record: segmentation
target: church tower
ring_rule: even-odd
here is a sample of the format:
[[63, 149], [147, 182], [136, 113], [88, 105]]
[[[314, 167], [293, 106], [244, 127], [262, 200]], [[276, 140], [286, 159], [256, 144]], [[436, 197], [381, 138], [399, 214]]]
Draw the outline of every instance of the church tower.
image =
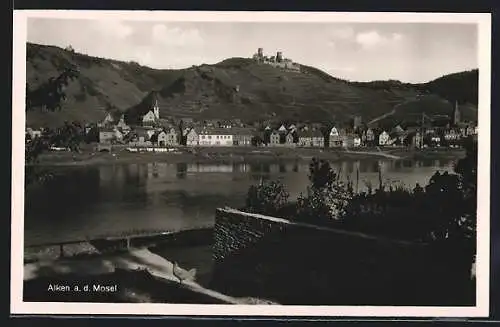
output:
[[159, 109], [158, 100], [156, 96], [155, 95], [153, 107], [153, 112], [156, 120], [159, 120], [160, 116], [159, 115]]
[[460, 123], [461, 116], [460, 118], [460, 112], [458, 104], [458, 101], [455, 101], [454, 109], [453, 110], [452, 123], [455, 127], [456, 126]]

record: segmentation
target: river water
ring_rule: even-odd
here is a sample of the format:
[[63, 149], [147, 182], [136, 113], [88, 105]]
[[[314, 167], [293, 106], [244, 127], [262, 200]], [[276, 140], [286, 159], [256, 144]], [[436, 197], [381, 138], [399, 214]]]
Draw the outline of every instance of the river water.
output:
[[[215, 209], [222, 206], [240, 207], [244, 204], [247, 191], [250, 185], [259, 183], [261, 179], [280, 179], [285, 185], [292, 198], [296, 198], [308, 185], [308, 163], [291, 161], [282, 163], [239, 164], [175, 164], [159, 162], [63, 168], [54, 166], [55, 177], [44, 186], [28, 190], [25, 196], [25, 243], [30, 245], [51, 242], [65, 241], [105, 235], [113, 235], [135, 231], [151, 231], [187, 229], [213, 224]], [[390, 161], [370, 160], [333, 162], [332, 166], [343, 179], [350, 177], [356, 186], [356, 172], [359, 170], [358, 189], [363, 190], [368, 182], [378, 186], [378, 167], [381, 167], [384, 182], [403, 183], [408, 186], [425, 185], [435, 171], [451, 171], [455, 161], [447, 159], [423, 161]]]

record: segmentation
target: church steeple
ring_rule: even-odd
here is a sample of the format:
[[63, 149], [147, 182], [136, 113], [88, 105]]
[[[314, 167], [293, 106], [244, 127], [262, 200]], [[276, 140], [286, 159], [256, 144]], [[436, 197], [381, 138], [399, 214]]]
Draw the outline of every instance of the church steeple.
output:
[[455, 101], [453, 112], [452, 120], [452, 124], [455, 126], [459, 124], [460, 122], [461, 117], [460, 116], [460, 112], [458, 104], [458, 101]]
[[155, 118], [157, 121], [160, 117], [159, 112], [159, 108], [157, 96], [154, 96], [153, 111]]

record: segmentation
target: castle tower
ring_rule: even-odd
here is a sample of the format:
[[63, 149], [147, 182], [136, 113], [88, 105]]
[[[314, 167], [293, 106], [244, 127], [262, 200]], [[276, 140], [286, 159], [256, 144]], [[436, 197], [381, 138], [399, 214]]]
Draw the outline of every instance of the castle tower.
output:
[[257, 52], [259, 59], [263, 58], [264, 54], [263, 56], [263, 48], [258, 48], [258, 52]]
[[452, 119], [452, 124], [455, 126], [459, 124], [460, 122], [461, 117], [460, 116], [460, 112], [458, 104], [458, 101], [455, 101], [455, 102]]
[[278, 63], [283, 61], [283, 56], [281, 51], [278, 51], [276, 57], [276, 62], [278, 62]]

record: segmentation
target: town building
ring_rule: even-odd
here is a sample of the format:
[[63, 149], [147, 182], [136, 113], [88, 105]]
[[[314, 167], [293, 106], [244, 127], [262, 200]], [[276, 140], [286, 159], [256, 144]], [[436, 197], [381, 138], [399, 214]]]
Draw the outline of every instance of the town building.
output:
[[390, 137], [388, 133], [386, 131], [382, 131], [378, 138], [378, 145], [383, 146], [388, 145]]
[[342, 138], [342, 146], [348, 148], [354, 147], [354, 134], [350, 133], [349, 133], [345, 135], [346, 136]]
[[341, 147], [342, 145], [342, 140], [340, 136], [340, 134], [337, 128], [335, 126], [331, 128], [329, 135], [329, 147]]
[[116, 127], [120, 129], [120, 130], [124, 135], [128, 134], [131, 130], [130, 126], [127, 125], [124, 118], [124, 115], [122, 114], [117, 124], [116, 123]]
[[116, 127], [113, 129], [114, 133], [114, 139], [118, 142], [122, 142], [124, 137], [124, 133], [120, 130], [121, 129]]
[[251, 146], [252, 144], [252, 139], [254, 138], [255, 134], [255, 130], [254, 130], [250, 128], [242, 128], [234, 127], [230, 130], [233, 134], [233, 139], [234, 145], [239, 146]]
[[375, 145], [375, 132], [372, 128], [368, 128], [366, 132], [366, 144], [371, 146]]
[[186, 130], [185, 129], [186, 141], [186, 145], [189, 146], [198, 146], [199, 144], [199, 136], [197, 130], [194, 128], [190, 128]]
[[278, 130], [279, 133], [287, 133], [288, 131], [288, 129], [284, 126], [286, 125], [281, 125], [279, 129]]
[[360, 147], [362, 145], [362, 141], [360, 136], [356, 134], [355, 136], [354, 134], [353, 142], [353, 146], [356, 147]]
[[111, 112], [107, 112], [103, 120], [98, 124], [100, 128], [101, 127], [107, 127], [113, 124], [115, 120], [113, 115]]
[[286, 140], [285, 142], [287, 146], [296, 146], [298, 142], [297, 132], [295, 130], [291, 130], [286, 136]]
[[460, 131], [453, 128], [452, 128], [445, 130], [443, 137], [444, 135], [444, 140], [447, 142], [455, 142], [461, 139], [461, 133]]
[[166, 138], [165, 139], [165, 145], [168, 146], [177, 146], [181, 143], [180, 142], [179, 134], [176, 128], [172, 127], [165, 129]]
[[162, 131], [157, 131], [151, 136], [150, 141], [151, 141], [153, 145], [162, 146], [166, 146], [167, 134], [165, 131], [161, 130]]
[[154, 125], [159, 121], [160, 117], [158, 99], [155, 97], [152, 110], [150, 110], [142, 117], [142, 121], [143, 125], [148, 126]]
[[36, 130], [29, 127], [26, 129], [26, 133], [31, 137], [29, 138], [34, 139], [38, 137], [41, 137], [42, 133], [42, 131], [40, 130]]
[[298, 137], [298, 146], [305, 147], [324, 147], [324, 138], [323, 134], [319, 131], [317, 130], [313, 130], [315, 131], [309, 131], [301, 132]]
[[146, 126], [154, 125], [156, 122], [156, 116], [153, 111], [150, 110], [143, 116], [142, 121], [143, 125]]
[[101, 128], [99, 131], [99, 143], [108, 144], [113, 143], [115, 139], [115, 132], [113, 129], [109, 128]]
[[141, 147], [152, 146], [151, 138], [150, 136], [145, 129], [137, 129], [130, 133], [134, 135], [130, 138], [129, 145]]
[[204, 129], [198, 133], [198, 144], [201, 146], [233, 146], [234, 142], [233, 141], [234, 137], [232, 131], [226, 128], [210, 128]]
[[274, 131], [270, 134], [270, 138], [269, 142], [271, 146], [276, 146], [281, 144], [281, 136], [279, 132], [278, 131]]

